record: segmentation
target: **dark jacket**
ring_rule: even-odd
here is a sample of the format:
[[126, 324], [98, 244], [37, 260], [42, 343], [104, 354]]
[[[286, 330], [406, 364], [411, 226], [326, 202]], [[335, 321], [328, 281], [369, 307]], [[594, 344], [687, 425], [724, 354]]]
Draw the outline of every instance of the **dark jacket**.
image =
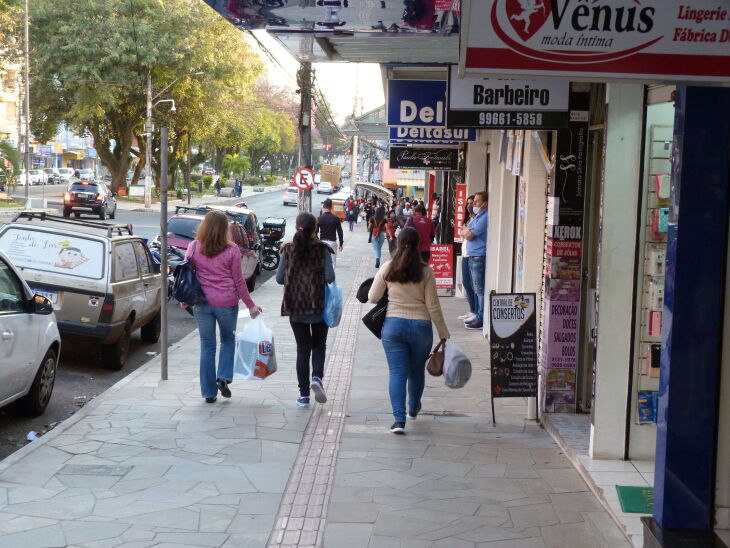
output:
[[330, 212], [325, 212], [318, 218], [318, 227], [317, 229], [320, 240], [325, 241], [339, 241], [340, 246], [342, 246], [344, 242], [343, 232], [340, 219], [335, 215]]

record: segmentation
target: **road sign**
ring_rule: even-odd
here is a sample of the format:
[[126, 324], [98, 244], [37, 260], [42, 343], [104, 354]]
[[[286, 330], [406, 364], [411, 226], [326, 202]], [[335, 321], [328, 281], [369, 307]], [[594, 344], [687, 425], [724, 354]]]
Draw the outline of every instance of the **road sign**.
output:
[[299, 168], [295, 173], [293, 180], [294, 185], [301, 190], [307, 190], [312, 188], [314, 183], [315, 178], [314, 173], [311, 169], [307, 168]]

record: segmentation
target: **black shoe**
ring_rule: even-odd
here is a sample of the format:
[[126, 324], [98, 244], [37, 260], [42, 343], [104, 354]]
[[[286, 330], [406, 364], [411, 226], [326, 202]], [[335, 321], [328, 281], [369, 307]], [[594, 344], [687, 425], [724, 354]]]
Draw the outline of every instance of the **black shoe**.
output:
[[421, 404], [419, 403], [416, 409], [411, 411], [408, 411], [408, 418], [411, 420], [416, 420], [417, 416], [421, 409]]
[[464, 324], [466, 329], [475, 330], [484, 328], [483, 327], [483, 321], [478, 319], [476, 319], [471, 322], [466, 323]]
[[395, 434], [402, 435], [405, 433], [405, 422], [394, 422], [392, 426], [390, 427], [390, 431]]
[[209, 397], [205, 398], [206, 403], [213, 403], [217, 401], [217, 397], [213, 396], [215, 397]]
[[375, 264], [375, 268], [379, 268], [380, 266], [380, 259], [376, 259]]
[[224, 379], [217, 379], [217, 383], [218, 389], [219, 389], [222, 396], [226, 398], [230, 398], [232, 394], [231, 393], [230, 389], [228, 386], [228, 381]]

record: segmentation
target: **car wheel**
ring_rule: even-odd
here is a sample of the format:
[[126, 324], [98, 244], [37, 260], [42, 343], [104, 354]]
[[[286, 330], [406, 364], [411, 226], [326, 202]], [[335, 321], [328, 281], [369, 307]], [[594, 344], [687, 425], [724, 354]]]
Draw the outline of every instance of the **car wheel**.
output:
[[74, 216], [77, 218], [80, 218], [81, 217], [81, 213], [79, 212], [74, 212]]
[[104, 368], [112, 370], [118, 370], [122, 369], [127, 359], [129, 353], [131, 334], [131, 321], [128, 321], [124, 328], [123, 333], [115, 343], [104, 345], [101, 346], [102, 358], [102, 363]]
[[159, 339], [161, 331], [161, 315], [159, 311], [148, 323], [141, 327], [141, 331], [140, 332], [142, 340], [147, 343], [156, 343]]
[[115, 219], [116, 213], [116, 205], [115, 207], [109, 215], [110, 220], [111, 219]]
[[254, 273], [250, 278], [246, 280], [246, 282], [247, 288], [249, 292], [253, 292], [255, 288], [256, 282], [256, 274]]
[[69, 218], [71, 213], [71, 209], [69, 208], [64, 207], [63, 209], [63, 213], [62, 214], [64, 218]]
[[19, 404], [25, 414], [32, 416], [38, 416], [43, 414], [50, 400], [55, 382], [57, 360], [55, 350], [49, 349], [44, 356], [27, 395], [20, 399]]
[[106, 210], [104, 206], [103, 205], [99, 212], [99, 219], [101, 220], [105, 220], [106, 218]]

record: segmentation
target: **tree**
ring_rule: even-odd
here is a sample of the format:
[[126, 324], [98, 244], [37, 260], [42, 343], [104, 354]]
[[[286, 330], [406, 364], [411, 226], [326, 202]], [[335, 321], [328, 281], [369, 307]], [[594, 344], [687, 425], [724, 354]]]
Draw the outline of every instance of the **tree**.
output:
[[242, 155], [232, 155], [228, 154], [223, 161], [223, 168], [222, 172], [226, 178], [235, 177], [243, 177], [249, 171], [251, 163], [249, 157]]
[[24, 18], [24, 10], [19, 0], [0, 0], [0, 59], [5, 60], [17, 61], [22, 54], [22, 50], [24, 34], [23, 30]]
[[[80, 134], [91, 133], [101, 162], [112, 174], [112, 190], [122, 186], [135, 156], [142, 162], [146, 161], [144, 125], [147, 75], [151, 73], [155, 95], [174, 82], [161, 98], [176, 100], [176, 113], [170, 113], [168, 104], [155, 108], [154, 119], [157, 128], [167, 126], [170, 130], [169, 168], [173, 174], [187, 151], [187, 137], [192, 131], [197, 139], [206, 139], [230, 120], [233, 98], [242, 103], [252, 100], [251, 83], [261, 69], [261, 62], [250, 50], [240, 32], [202, 2], [183, 0], [119, 2], [115, 0], [90, 0], [74, 3], [72, 10], [66, 3], [52, 0], [35, 0], [33, 4], [31, 100], [33, 133], [42, 140], [51, 139], [62, 122]], [[153, 152], [159, 148], [159, 134], [157, 130], [153, 137]], [[201, 69], [205, 74], [200, 77], [184, 77]]]
[[2, 141], [0, 144], [0, 173], [8, 184], [12, 186], [15, 182], [15, 178], [20, 174], [21, 156], [19, 152], [16, 148], [6, 141]]
[[258, 111], [255, 135], [248, 149], [251, 160], [251, 173], [257, 176], [263, 163], [271, 155], [283, 150], [289, 150], [295, 146], [295, 130], [294, 125], [286, 114], [264, 108]]

